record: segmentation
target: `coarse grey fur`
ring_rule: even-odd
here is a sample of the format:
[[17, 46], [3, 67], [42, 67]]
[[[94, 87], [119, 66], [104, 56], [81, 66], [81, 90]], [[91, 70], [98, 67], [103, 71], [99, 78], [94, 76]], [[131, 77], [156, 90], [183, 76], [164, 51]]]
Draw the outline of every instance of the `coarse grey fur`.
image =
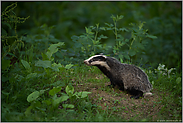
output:
[[145, 93], [144, 96], [151, 95], [153, 94], [149, 91], [151, 91], [152, 87], [151, 83], [149, 82], [148, 77], [145, 72], [144, 72], [139, 68], [133, 65], [121, 63], [116, 59], [112, 57], [108, 57], [104, 55], [95, 55], [84, 61], [85, 64], [91, 66], [96, 66], [110, 79], [112, 87], [113, 86], [117, 85], [121, 88], [119, 89], [130, 91], [134, 98], [136, 98], [136, 99], [140, 97]]

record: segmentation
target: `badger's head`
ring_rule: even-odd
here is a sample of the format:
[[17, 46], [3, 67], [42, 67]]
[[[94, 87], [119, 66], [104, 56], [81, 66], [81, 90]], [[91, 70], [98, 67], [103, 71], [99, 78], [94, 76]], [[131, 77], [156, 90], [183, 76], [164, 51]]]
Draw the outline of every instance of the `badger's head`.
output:
[[95, 55], [85, 60], [84, 61], [85, 64], [89, 66], [93, 66], [104, 67], [108, 70], [110, 70], [110, 68], [107, 63], [106, 60], [107, 60], [107, 56], [103, 55]]

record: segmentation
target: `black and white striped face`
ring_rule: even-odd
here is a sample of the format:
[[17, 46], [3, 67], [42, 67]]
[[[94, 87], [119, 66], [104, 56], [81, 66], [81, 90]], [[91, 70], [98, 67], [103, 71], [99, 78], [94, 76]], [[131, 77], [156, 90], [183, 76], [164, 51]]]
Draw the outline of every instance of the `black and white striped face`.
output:
[[109, 70], [110, 69], [106, 62], [107, 56], [103, 55], [95, 55], [85, 60], [84, 61], [85, 64], [89, 66], [100, 66], [107, 67], [105, 68]]

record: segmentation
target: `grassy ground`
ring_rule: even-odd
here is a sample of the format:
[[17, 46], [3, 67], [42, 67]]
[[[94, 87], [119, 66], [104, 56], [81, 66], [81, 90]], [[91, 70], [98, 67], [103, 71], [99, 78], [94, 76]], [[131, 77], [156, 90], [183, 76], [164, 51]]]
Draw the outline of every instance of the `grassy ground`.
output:
[[[84, 70], [79, 74], [76, 75], [79, 77], [75, 77], [73, 78], [74, 84], [74, 88], [79, 91], [87, 91], [92, 92], [89, 96], [89, 97], [92, 102], [92, 104], [96, 104], [97, 105], [103, 110], [108, 112], [112, 112], [111, 115], [115, 115], [119, 117], [119, 121], [158, 121], [163, 120], [178, 121], [182, 119], [181, 116], [182, 109], [176, 103], [180, 104], [173, 98], [181, 98], [179, 97], [173, 97], [173, 92], [171, 92], [165, 88], [159, 86], [159, 84], [154, 84], [153, 91], [152, 89], [153, 96], [139, 99], [130, 99], [130, 95], [126, 92], [121, 91], [117, 88], [119, 87], [112, 88], [108, 88], [110, 87], [106, 86], [110, 84], [110, 80], [99, 71], [96, 67], [92, 67], [85, 71], [83, 67], [81, 70]], [[165, 77], [160, 79], [156, 78], [156, 79], [152, 81], [156, 82], [163, 81], [167, 81]], [[152, 75], [149, 75], [149, 78], [152, 79]], [[78, 80], [77, 78], [82, 78]]]
[[[7, 97], [2, 96], [2, 121], [67, 121], [86, 121], [84, 122], [93, 121], [101, 121], [105, 122], [110, 121], [169, 121], [182, 121], [182, 98], [181, 92], [177, 92], [179, 89], [169, 89], [174, 88], [166, 83], [173, 82], [176, 77], [167, 78], [167, 76], [158, 76], [152, 73], [148, 73], [149, 78], [152, 83], [153, 80], [153, 91], [152, 89], [153, 96], [145, 98], [135, 99], [130, 99], [131, 95], [127, 92], [121, 91], [117, 87], [113, 88], [107, 87], [110, 83], [109, 79], [105, 76], [102, 73], [97, 67], [90, 67], [83, 65], [67, 70], [63, 70], [56, 73], [57, 76], [54, 82], [52, 82], [47, 78], [43, 78], [34, 80], [27, 83], [23, 81], [16, 86], [16, 88], [20, 87], [22, 88], [12, 91], [15, 93], [11, 96]], [[57, 95], [58, 97], [65, 93], [65, 88], [68, 84], [74, 86], [74, 92], [79, 92], [83, 91], [92, 92], [86, 99], [78, 99], [72, 98], [62, 103], [69, 104], [73, 104], [75, 108], [71, 109], [64, 109], [61, 102], [58, 107], [54, 109], [51, 105], [44, 106], [42, 103], [34, 108], [36, 109], [32, 109], [30, 115], [25, 115], [27, 110], [30, 105], [27, 101], [27, 96], [32, 92], [36, 90], [49, 89], [49, 90], [58, 85], [63, 87]], [[44, 95], [38, 98], [38, 101], [50, 100], [49, 91], [47, 91]], [[181, 76], [177, 74], [176, 76]], [[35, 84], [31, 84], [33, 82]]]

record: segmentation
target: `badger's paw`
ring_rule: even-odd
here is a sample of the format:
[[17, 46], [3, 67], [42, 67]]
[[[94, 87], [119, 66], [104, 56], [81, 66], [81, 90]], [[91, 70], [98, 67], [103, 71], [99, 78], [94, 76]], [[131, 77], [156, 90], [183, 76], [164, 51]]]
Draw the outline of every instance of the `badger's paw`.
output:
[[154, 95], [150, 92], [147, 92], [143, 94], [144, 98], [149, 97]]

